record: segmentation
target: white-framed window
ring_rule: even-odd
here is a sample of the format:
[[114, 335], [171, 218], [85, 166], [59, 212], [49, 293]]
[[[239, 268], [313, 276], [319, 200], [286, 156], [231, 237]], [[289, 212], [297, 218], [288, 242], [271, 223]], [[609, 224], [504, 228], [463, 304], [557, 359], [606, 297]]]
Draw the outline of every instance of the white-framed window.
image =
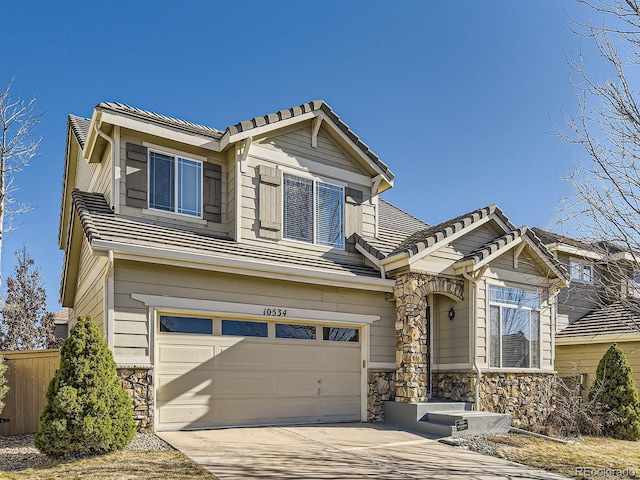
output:
[[489, 285], [489, 329], [490, 343], [489, 347], [490, 367], [499, 368], [540, 368], [540, 320], [539, 297], [536, 292], [498, 286]]
[[575, 258], [571, 258], [569, 266], [571, 280], [589, 284], [593, 283], [593, 263], [580, 259]]
[[149, 154], [149, 208], [202, 218], [202, 161], [156, 151], [150, 149]]
[[283, 174], [283, 237], [289, 239], [342, 249], [344, 248], [344, 187], [300, 177], [289, 174]]

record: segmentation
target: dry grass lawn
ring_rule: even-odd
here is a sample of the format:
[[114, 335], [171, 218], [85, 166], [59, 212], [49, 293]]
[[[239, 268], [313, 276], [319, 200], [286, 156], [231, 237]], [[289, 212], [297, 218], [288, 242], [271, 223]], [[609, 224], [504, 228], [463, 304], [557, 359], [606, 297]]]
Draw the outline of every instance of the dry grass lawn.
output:
[[27, 479], [49, 480], [60, 479], [70, 480], [81, 479], [106, 479], [110, 480], [153, 479], [179, 480], [188, 479], [215, 479], [214, 476], [179, 452], [173, 451], [156, 451], [138, 452], [124, 451], [111, 454], [83, 459], [69, 462], [57, 462], [36, 468], [12, 472], [0, 472], [0, 479], [22, 480]]
[[600, 438], [584, 437], [574, 444], [563, 444], [524, 435], [495, 435], [487, 439], [500, 444], [498, 455], [512, 461], [555, 472], [579, 479], [635, 479], [640, 478], [640, 442], [634, 442]]

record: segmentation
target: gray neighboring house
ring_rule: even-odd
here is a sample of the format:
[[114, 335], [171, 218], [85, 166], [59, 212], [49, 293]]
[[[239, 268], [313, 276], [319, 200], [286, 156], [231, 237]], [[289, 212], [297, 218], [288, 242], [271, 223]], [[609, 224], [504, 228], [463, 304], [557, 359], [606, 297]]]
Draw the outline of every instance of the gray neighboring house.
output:
[[139, 431], [160, 431], [223, 426], [382, 420], [385, 401], [417, 404], [442, 399], [469, 401], [479, 410], [511, 414], [516, 425], [535, 425], [547, 416], [553, 389], [557, 293], [568, 284], [568, 273], [530, 228], [515, 226], [495, 204], [431, 226], [385, 201], [380, 195], [394, 186], [394, 177], [389, 168], [324, 101], [314, 101], [218, 129], [117, 103], [99, 103], [88, 118], [69, 116], [59, 235], [60, 248], [65, 251], [60, 300], [72, 319], [91, 314], [112, 349], [123, 384], [133, 400]]

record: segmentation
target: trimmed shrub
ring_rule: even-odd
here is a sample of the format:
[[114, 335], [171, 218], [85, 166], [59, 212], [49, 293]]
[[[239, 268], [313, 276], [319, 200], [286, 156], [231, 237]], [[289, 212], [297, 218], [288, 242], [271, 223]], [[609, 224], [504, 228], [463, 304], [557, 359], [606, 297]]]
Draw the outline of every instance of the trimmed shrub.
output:
[[596, 378], [589, 392], [589, 401], [593, 400], [601, 404], [609, 416], [603, 432], [606, 436], [624, 440], [640, 440], [640, 400], [633, 376], [631, 367], [622, 351], [614, 343], [607, 351], [599, 362], [596, 374]]
[[4, 356], [0, 353], [0, 414], [4, 410], [5, 404], [3, 400], [5, 396], [8, 392], [9, 388], [7, 384], [6, 373], [8, 369], [8, 365], [5, 362]]
[[112, 354], [91, 317], [80, 317], [61, 348], [60, 357], [60, 367], [50, 382], [46, 395], [46, 403], [41, 414], [38, 431], [34, 442], [36, 447], [43, 453], [53, 458], [99, 454], [118, 450], [128, 446], [135, 433], [132, 402], [123, 388], [116, 372], [116, 366]]

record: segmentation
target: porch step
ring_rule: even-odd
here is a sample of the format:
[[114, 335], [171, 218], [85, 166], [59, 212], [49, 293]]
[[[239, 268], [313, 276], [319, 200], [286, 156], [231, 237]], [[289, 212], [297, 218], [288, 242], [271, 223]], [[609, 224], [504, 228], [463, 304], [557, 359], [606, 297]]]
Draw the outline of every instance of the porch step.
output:
[[385, 403], [385, 422], [394, 425], [440, 437], [454, 437], [473, 434], [502, 433], [508, 432], [510, 428], [510, 415], [504, 414], [471, 411], [472, 404], [465, 402], [445, 402], [401, 403], [389, 401]]

